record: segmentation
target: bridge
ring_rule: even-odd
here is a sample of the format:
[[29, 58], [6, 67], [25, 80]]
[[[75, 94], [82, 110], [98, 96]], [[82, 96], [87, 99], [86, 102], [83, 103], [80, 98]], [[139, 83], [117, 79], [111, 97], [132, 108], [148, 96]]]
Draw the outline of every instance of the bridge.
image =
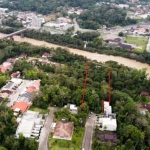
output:
[[10, 38], [10, 40], [14, 40], [13, 36], [20, 34], [20, 35], [23, 39], [24, 35], [24, 32], [28, 30], [29, 30], [29, 28], [25, 28], [25, 29], [20, 30], [12, 33], [4, 36], [2, 37], [0, 37], [0, 41], [1, 39], [5, 39]]

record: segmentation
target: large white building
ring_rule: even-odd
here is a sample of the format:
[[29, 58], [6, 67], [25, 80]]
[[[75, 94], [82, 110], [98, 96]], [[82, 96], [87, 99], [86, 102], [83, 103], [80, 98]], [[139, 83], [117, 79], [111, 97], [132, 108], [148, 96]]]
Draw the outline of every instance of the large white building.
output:
[[112, 113], [112, 108], [109, 104], [109, 102], [105, 101], [104, 102], [104, 114], [100, 116], [100, 118], [95, 122], [98, 127], [99, 125], [99, 129], [101, 130], [114, 131], [118, 130], [117, 129], [117, 125], [116, 114]]
[[33, 137], [39, 137], [41, 129], [42, 126], [43, 128], [44, 120], [42, 119], [42, 115], [39, 114], [39, 112], [32, 111], [28, 110], [23, 116], [22, 118], [18, 117], [17, 120], [17, 121], [19, 124], [19, 125], [16, 131], [16, 136], [18, 139], [19, 135], [19, 134], [23, 134], [24, 137], [32, 138]]

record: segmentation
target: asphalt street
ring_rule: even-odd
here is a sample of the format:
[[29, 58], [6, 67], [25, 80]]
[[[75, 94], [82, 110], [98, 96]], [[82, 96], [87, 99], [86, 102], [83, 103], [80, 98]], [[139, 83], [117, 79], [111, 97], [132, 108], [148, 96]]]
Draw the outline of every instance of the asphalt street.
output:
[[85, 132], [82, 144], [82, 149], [87, 150], [91, 150], [92, 142], [92, 140], [94, 129], [95, 124], [94, 126], [96, 119], [96, 115], [95, 114], [91, 114], [90, 117], [89, 119], [88, 117], [88, 119], [85, 126], [86, 130], [85, 128]]
[[38, 150], [50, 150], [48, 148], [48, 144], [49, 136], [52, 130], [51, 129], [51, 125], [53, 121], [54, 117], [54, 112], [58, 109], [56, 108], [51, 107], [50, 110], [50, 112], [47, 118], [43, 128], [41, 132], [40, 138], [39, 141], [39, 146]]

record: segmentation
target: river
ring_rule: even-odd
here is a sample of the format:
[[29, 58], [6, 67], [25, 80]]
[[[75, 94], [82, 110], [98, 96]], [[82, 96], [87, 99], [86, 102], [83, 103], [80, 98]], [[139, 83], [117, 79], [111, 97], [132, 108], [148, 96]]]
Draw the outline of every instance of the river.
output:
[[[118, 62], [120, 64], [122, 64], [129, 67], [139, 69], [137, 70], [144, 68], [148, 69], [147, 70], [147, 72], [150, 76], [150, 67], [149, 65], [144, 63], [138, 62], [137, 61], [126, 58], [116, 56], [100, 54], [96, 53], [93, 53], [77, 49], [65, 47], [66, 46], [61, 46], [54, 44], [43, 41], [36, 40], [34, 39], [26, 38], [22, 38], [19, 36], [14, 36], [14, 40], [20, 42], [26, 42], [30, 43], [34, 45], [40, 46], [44, 46], [52, 48], [52, 47], [54, 48], [61, 47], [67, 49], [72, 53], [84, 56], [88, 58], [89, 59], [93, 60], [97, 60], [99, 62], [105, 62], [110, 60]], [[7, 34], [0, 33], [0, 37], [2, 37]]]

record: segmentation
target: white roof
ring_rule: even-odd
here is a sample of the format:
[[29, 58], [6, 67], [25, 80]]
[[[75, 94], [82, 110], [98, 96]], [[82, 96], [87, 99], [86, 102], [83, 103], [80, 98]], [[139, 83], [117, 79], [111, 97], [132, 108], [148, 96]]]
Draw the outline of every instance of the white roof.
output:
[[18, 108], [14, 108], [16, 109], [13, 111], [18, 112], [22, 109]]
[[4, 67], [12, 64], [8, 62], [4, 62], [3, 65]]
[[25, 137], [30, 137], [31, 134], [34, 127], [34, 121], [24, 120], [22, 120], [17, 129], [16, 134], [22, 133]]
[[113, 126], [117, 126], [117, 122], [116, 119], [108, 118], [99, 118], [99, 122], [102, 123], [103, 126], [107, 125], [105, 126], [109, 125], [108, 124]]
[[70, 110], [77, 110], [77, 108], [74, 104], [70, 104]]
[[12, 78], [11, 81], [18, 85], [22, 82], [22, 79], [14, 78]]

